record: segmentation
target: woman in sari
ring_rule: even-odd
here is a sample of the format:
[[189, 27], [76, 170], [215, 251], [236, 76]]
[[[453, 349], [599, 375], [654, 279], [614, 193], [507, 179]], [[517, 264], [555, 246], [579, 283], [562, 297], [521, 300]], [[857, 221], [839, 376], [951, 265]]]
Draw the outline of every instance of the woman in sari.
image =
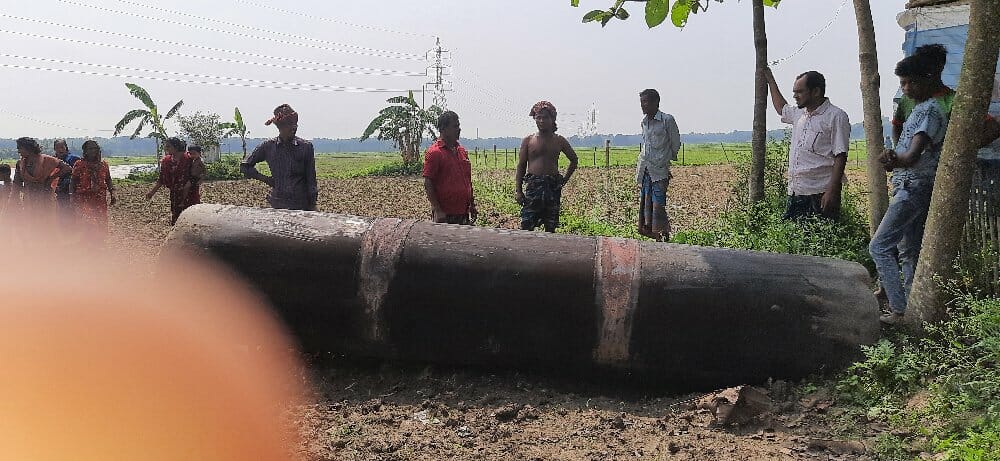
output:
[[79, 223], [86, 233], [102, 237], [108, 233], [108, 200], [110, 196], [110, 205], [114, 206], [116, 201], [108, 163], [102, 160], [100, 147], [95, 140], [87, 140], [82, 145], [83, 157], [74, 164], [71, 177], [71, 196]]
[[175, 224], [181, 212], [189, 206], [199, 201], [191, 198], [191, 169], [192, 159], [186, 152], [187, 145], [185, 141], [175, 137], [171, 137], [164, 144], [164, 156], [160, 163], [159, 177], [154, 186], [146, 195], [146, 199], [150, 200], [161, 187], [167, 187], [170, 191], [171, 225]]

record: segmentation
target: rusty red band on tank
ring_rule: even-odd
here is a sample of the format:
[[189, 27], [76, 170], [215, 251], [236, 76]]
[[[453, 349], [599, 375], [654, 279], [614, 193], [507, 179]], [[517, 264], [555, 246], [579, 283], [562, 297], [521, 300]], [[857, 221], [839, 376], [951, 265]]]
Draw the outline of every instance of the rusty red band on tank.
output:
[[627, 239], [599, 237], [597, 241], [597, 259], [595, 269], [596, 304], [602, 310], [603, 318], [598, 345], [594, 353], [595, 361], [602, 364], [611, 365], [627, 363], [629, 356], [629, 345], [632, 329], [632, 320], [638, 296], [640, 263], [639, 256], [639, 241]]
[[358, 287], [360, 296], [365, 306], [365, 312], [369, 321], [368, 338], [376, 342], [384, 340], [385, 330], [382, 317], [382, 305], [396, 271], [397, 264], [401, 255], [403, 247], [411, 228], [418, 221], [413, 219], [382, 218], [374, 220], [370, 228], [362, 237]]

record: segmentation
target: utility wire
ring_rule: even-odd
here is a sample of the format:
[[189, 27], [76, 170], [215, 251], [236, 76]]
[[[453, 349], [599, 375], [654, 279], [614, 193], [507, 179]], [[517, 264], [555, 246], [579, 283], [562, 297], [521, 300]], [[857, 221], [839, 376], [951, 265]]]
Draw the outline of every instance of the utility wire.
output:
[[40, 124], [79, 131], [85, 132], [104, 131], [102, 130], [93, 130], [80, 128], [61, 124], [38, 119], [10, 111], [0, 106], [0, 113], [3, 113], [11, 117], [26, 120]]
[[[263, 41], [333, 52], [358, 55], [362, 56], [417, 61], [423, 61], [424, 57], [414, 55], [410, 56], [381, 54], [359, 51], [339, 49], [334, 49], [327, 47], [305, 43], [273, 38], [233, 31], [219, 29], [213, 31], [229, 35]], [[68, 0], [57, 0], [63, 3], [95, 9], [102, 11], [154, 21], [196, 29], [203, 30], [202, 27], [193, 24], [134, 13], [91, 5]]]
[[[530, 119], [527, 115], [519, 116], [509, 109], [502, 106], [493, 101], [485, 99], [477, 95], [471, 94], [457, 86], [454, 91], [455, 95], [455, 105], [472, 109], [480, 109], [476, 111], [494, 120], [512, 124], [521, 127], [526, 127], [530, 126]], [[495, 109], [494, 110], [482, 111], [483, 107]]]
[[115, 65], [91, 63], [50, 58], [15, 55], [4, 53], [0, 53], [0, 57], [72, 65], [93, 67], [116, 70], [134, 72], [141, 72], [176, 76], [183, 77], [235, 81], [252, 84], [270, 85], [282, 87], [298, 87], [314, 89], [327, 89], [330, 91], [342, 91], [346, 88], [353, 89], [357, 87], [347, 87], [331, 85], [300, 83], [294, 83], [234, 77], [219, 76], [172, 71], [139, 68]]
[[298, 12], [283, 9], [248, 0], [232, 0], [235, 2], [249, 5], [257, 8], [270, 10], [288, 15], [302, 17], [317, 21], [340, 24], [356, 28], [396, 34], [430, 38], [436, 38], [436, 36], [429, 34], [400, 31], [382, 27], [355, 23]]
[[839, 17], [842, 11], [848, 2], [848, 0], [844, 0], [836, 11], [832, 19], [821, 28], [802, 43], [798, 49], [791, 54], [783, 58], [770, 62], [770, 66], [773, 67], [778, 65], [785, 61], [786, 61], [802, 52], [805, 47], [814, 39], [831, 27]]
[[[112, 44], [44, 35], [0, 29], [0, 32], [15, 35], [53, 40], [79, 44], [105, 47], [109, 48], [143, 52], [169, 56], [180, 57], [235, 64], [256, 65], [256, 66], [297, 70], [325, 72], [339, 72], [332, 69], [328, 69], [258, 62], [225, 58], [202, 56], [185, 53], [148, 49], [129, 46]], [[347, 72], [341, 71], [338, 73], [347, 73], [365, 75], [384, 75], [386, 74], [359, 72]], [[422, 73], [413, 76], [424, 76]]]
[[[503, 99], [510, 105], [516, 105], [515, 101], [511, 98], [495, 83], [473, 71], [470, 66], [462, 66], [462, 69], [476, 78], [476, 80], [494, 88], [494, 89], [485, 88], [476, 82], [467, 80], [458, 75], [454, 75], [454, 79], [462, 81], [469, 85], [477, 88], [487, 93], [496, 98]], [[457, 59], [456, 67], [461, 66], [463, 62], [459, 59]], [[460, 52], [453, 52], [453, 56], [458, 56], [462, 53]]]
[[[102, 34], [131, 39], [149, 41], [154, 43], [191, 48], [257, 58], [337, 68], [347, 70], [323, 70], [329, 72], [364, 75], [400, 76], [409, 77], [426, 76], [426, 72], [418, 72], [398, 70], [391, 70], [329, 63], [240, 51], [179, 42], [148, 37], [60, 23], [34, 18], [28, 18], [0, 13], [0, 17], [52, 26]], [[303, 68], [295, 70], [322, 70]], [[257, 65], [267, 65], [258, 63], [250, 63]], [[99, 46], [113, 46], [103, 44]]]
[[84, 75], [114, 77], [128, 79], [140, 79], [169, 82], [230, 87], [255, 88], [290, 90], [300, 90], [322, 92], [383, 93], [381, 92], [403, 93], [412, 90], [402, 89], [372, 88], [337, 86], [329, 86], [321, 88], [314, 87], [278, 85], [217, 81], [209, 81], [162, 77], [149, 76], [78, 70], [7, 64], [0, 63], [0, 67], [14, 69], [56, 72]]
[[262, 32], [274, 35], [330, 45], [345, 48], [371, 52], [380, 54], [397, 55], [415, 57], [420, 57], [413, 53], [379, 49], [318, 39], [306, 36], [274, 31], [268, 29], [200, 16], [145, 4], [138, 2], [126, 0], [118, 0], [119, 2], [131, 5], [150, 9], [170, 14], [182, 16], [207, 22], [211, 22], [252, 31]]

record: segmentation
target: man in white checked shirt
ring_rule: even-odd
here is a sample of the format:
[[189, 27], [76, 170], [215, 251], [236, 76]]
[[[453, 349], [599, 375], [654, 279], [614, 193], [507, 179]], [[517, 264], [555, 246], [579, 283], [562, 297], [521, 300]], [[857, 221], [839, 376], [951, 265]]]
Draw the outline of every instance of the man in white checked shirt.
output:
[[796, 106], [789, 105], [780, 92], [770, 69], [766, 68], [764, 73], [769, 85], [773, 106], [784, 122], [794, 125], [789, 155], [788, 180], [788, 205], [783, 219], [797, 219], [808, 214], [816, 214], [829, 218], [839, 217], [842, 190], [851, 130], [848, 115], [841, 109], [831, 104], [825, 96], [826, 81], [823, 75], [813, 70], [798, 75], [793, 86], [793, 94]]
[[641, 124], [645, 147], [638, 159], [636, 178], [640, 194], [640, 204], [638, 220], [638, 233], [661, 242], [669, 240], [670, 228], [669, 217], [666, 210], [666, 190], [671, 176], [669, 169], [671, 160], [675, 160], [680, 146], [679, 130], [674, 117], [659, 110], [660, 94], [654, 89], [645, 89], [640, 94], [640, 105], [644, 115]]

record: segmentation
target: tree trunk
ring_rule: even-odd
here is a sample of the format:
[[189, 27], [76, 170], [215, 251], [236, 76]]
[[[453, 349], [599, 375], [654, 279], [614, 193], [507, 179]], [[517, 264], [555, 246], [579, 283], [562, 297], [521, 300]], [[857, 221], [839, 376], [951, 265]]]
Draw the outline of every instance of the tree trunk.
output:
[[921, 321], [937, 321], [945, 316], [946, 293], [937, 278], [950, 281], [955, 276], [953, 263], [958, 253], [967, 213], [971, 182], [983, 127], [983, 120], [990, 102], [1000, 50], [1000, 0], [972, 0], [971, 5], [970, 22], [962, 69], [952, 112], [937, 173], [920, 255], [906, 317], [907, 323], [917, 327]]
[[867, 171], [869, 194], [869, 223], [870, 235], [874, 235], [888, 206], [888, 195], [885, 169], [878, 160], [883, 148], [883, 129], [879, 91], [880, 86], [875, 33], [869, 0], [854, 0], [859, 38], [859, 58], [861, 69], [861, 88], [864, 112], [864, 126], [866, 134], [868, 160]]
[[764, 176], [766, 153], [766, 112], [768, 91], [767, 82], [763, 74], [764, 70], [767, 66], [767, 41], [765, 28], [763, 0], [752, 0], [754, 44], [756, 53], [755, 91], [752, 139], [752, 155], [751, 174], [749, 180], [750, 189], [749, 193], [751, 202], [756, 202], [764, 199]]

